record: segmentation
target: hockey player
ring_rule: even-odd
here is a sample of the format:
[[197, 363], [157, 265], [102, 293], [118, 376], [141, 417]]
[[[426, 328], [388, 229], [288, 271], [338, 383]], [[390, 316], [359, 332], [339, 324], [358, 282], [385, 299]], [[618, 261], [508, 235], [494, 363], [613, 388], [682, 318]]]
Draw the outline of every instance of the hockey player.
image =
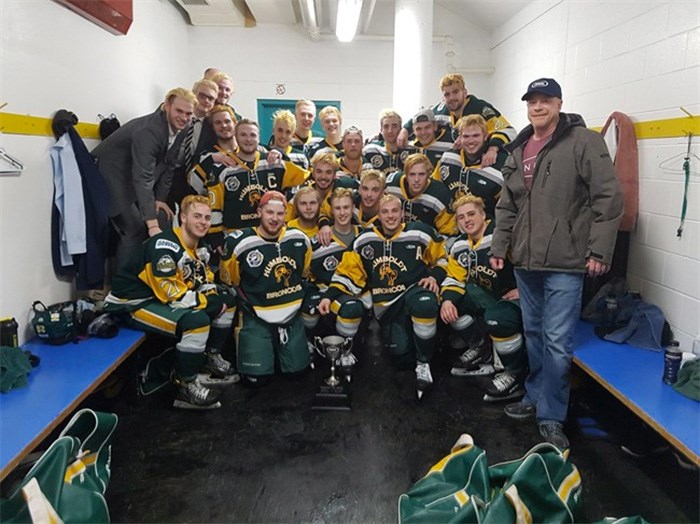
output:
[[360, 178], [360, 185], [355, 198], [354, 221], [362, 227], [368, 228], [376, 223], [378, 216], [378, 210], [380, 198], [385, 194], [386, 182], [384, 175], [380, 171], [372, 169], [363, 171]]
[[[208, 251], [197, 244], [208, 232], [211, 216], [211, 211], [206, 196], [191, 195], [184, 198], [180, 206], [180, 227], [157, 235], [142, 244], [116, 274], [112, 282], [112, 290], [105, 300], [105, 311], [123, 316], [133, 328], [179, 338], [175, 348], [175, 366], [173, 380], [177, 388], [174, 407], [189, 409], [206, 409], [220, 407], [216, 393], [204, 385], [202, 380], [211, 386], [217, 382], [230, 383], [238, 379], [230, 363], [221, 357], [221, 350], [227, 338], [231, 336], [231, 327], [234, 314], [234, 297], [220, 290], [213, 282], [213, 275], [208, 267]], [[198, 377], [198, 372], [203, 369], [206, 373]]]
[[[302, 316], [309, 335], [313, 335], [320, 318], [318, 307], [322, 294], [329, 286], [336, 269], [344, 253], [352, 248], [352, 243], [362, 230], [359, 226], [352, 224], [353, 210], [353, 191], [348, 188], [338, 188], [333, 190], [330, 198], [331, 210], [333, 221], [331, 241], [328, 246], [323, 246], [316, 238], [311, 241], [313, 252], [307, 294], [302, 307]], [[362, 299], [342, 294], [331, 304], [331, 315], [326, 316], [326, 323], [338, 334], [345, 337], [351, 337], [355, 335], [365, 312]], [[348, 353], [341, 358], [341, 364], [348, 377], [350, 368], [356, 361], [352, 353]], [[371, 305], [367, 295], [367, 308]]]
[[451, 206], [463, 195], [470, 194], [481, 197], [485, 202], [487, 218], [493, 219], [495, 215], [495, 205], [498, 200], [503, 183], [503, 177], [500, 170], [507, 157], [507, 152], [499, 147], [496, 161], [488, 167], [482, 167], [481, 160], [489, 146], [487, 124], [481, 115], [468, 115], [460, 119], [455, 126], [461, 139], [460, 151], [449, 151], [444, 153], [432, 177], [443, 182], [452, 195]]
[[450, 130], [446, 127], [440, 127], [436, 122], [432, 109], [422, 109], [413, 118], [414, 122], [413, 127], [415, 134], [415, 140], [411, 141], [408, 147], [411, 153], [421, 153], [427, 156], [434, 167], [445, 152], [453, 148], [453, 141]]
[[314, 143], [321, 140], [321, 138], [313, 136], [312, 127], [316, 117], [316, 107], [313, 101], [302, 99], [296, 102], [295, 109], [296, 126], [293, 136], [291, 140], [291, 144], [295, 151], [304, 153], [306, 147], [310, 147]]
[[458, 232], [454, 216], [450, 207], [450, 196], [449, 192], [442, 182], [431, 178], [433, 167], [427, 156], [418, 153], [407, 156], [403, 172], [397, 172], [389, 176], [387, 180], [386, 193], [396, 195], [402, 202], [406, 222], [419, 221], [429, 225], [445, 236], [454, 236]]
[[289, 110], [278, 110], [273, 115], [273, 135], [269, 144], [270, 148], [276, 149], [282, 153], [284, 160], [289, 160], [301, 168], [307, 171], [309, 170], [309, 160], [303, 152], [293, 148], [292, 143], [293, 134], [297, 124], [295, 116]]
[[431, 227], [421, 222], [403, 223], [403, 212], [400, 199], [394, 195], [386, 195], [379, 201], [379, 225], [363, 233], [355, 240], [352, 250], [345, 253], [319, 306], [320, 314], [325, 315], [331, 311], [331, 305], [342, 293], [358, 298], [367, 286], [371, 291], [374, 314], [380, 325], [383, 343], [400, 365], [415, 363], [417, 392], [419, 400], [432, 385], [433, 380], [429, 364], [433, 354], [438, 312], [437, 291], [445, 273], [444, 243]]
[[350, 126], [343, 132], [342, 139], [342, 146], [343, 150], [342, 154], [339, 158], [339, 169], [336, 176], [342, 183], [342, 187], [349, 187], [356, 189], [359, 183], [360, 175], [363, 169], [371, 167], [368, 163], [366, 166], [363, 162], [363, 144], [364, 142], [362, 130], [354, 126]]
[[326, 106], [319, 112], [318, 117], [325, 135], [322, 139], [309, 145], [306, 149], [305, 152], [309, 159], [313, 159], [316, 154], [320, 152], [332, 152], [338, 154], [342, 153], [341, 129], [342, 123], [342, 115], [338, 108], [331, 106]]
[[274, 374], [276, 359], [283, 374], [302, 372], [310, 363], [304, 326], [300, 312], [304, 291], [304, 279], [309, 269], [312, 251], [308, 237], [299, 230], [286, 228], [284, 219], [287, 202], [284, 195], [276, 191], [268, 191], [261, 198], [258, 211], [260, 218], [258, 226], [232, 232], [225, 241], [219, 274], [222, 281], [238, 290], [240, 315], [235, 334], [237, 345], [237, 368], [247, 382], [253, 384], [263, 383]]
[[318, 223], [320, 204], [319, 192], [312, 186], [307, 185], [300, 188], [294, 196], [293, 205], [295, 209], [297, 218], [293, 219], [288, 222], [288, 227], [298, 229], [302, 231], [311, 239], [315, 237], [319, 230]]
[[274, 162], [264, 158], [259, 149], [259, 127], [257, 123], [244, 118], [235, 125], [235, 135], [239, 150], [228, 155], [233, 162], [233, 166], [214, 167], [210, 173], [205, 173], [209, 192], [214, 195], [214, 200], [223, 202], [222, 211], [222, 219], [224, 230], [228, 232], [257, 224], [259, 219], [257, 208], [259, 200], [267, 190], [283, 190], [302, 184], [308, 178], [308, 172], [289, 161]]
[[371, 164], [372, 168], [381, 171], [387, 176], [396, 171], [403, 169], [403, 163], [410, 152], [408, 149], [398, 147], [397, 140], [402, 124], [402, 120], [400, 115], [392, 109], [383, 109], [379, 116], [380, 120], [380, 132], [381, 136], [367, 144], [363, 150], [364, 162]]
[[235, 117], [233, 110], [228, 106], [216, 104], [208, 116], [218, 143], [212, 149], [203, 153], [188, 175], [188, 183], [198, 194], [208, 196], [212, 212], [211, 225], [209, 234], [205, 240], [213, 247], [219, 247], [223, 241], [223, 188], [218, 182], [218, 174], [227, 166], [221, 162], [222, 157], [233, 158], [236, 146], [234, 137]]
[[[487, 167], [495, 163], [497, 158], [498, 150], [515, 138], [515, 130], [503, 116], [491, 104], [468, 93], [462, 75], [456, 74], [445, 74], [440, 81], [440, 89], [442, 93], [443, 101], [432, 107], [438, 124], [449, 129], [454, 127], [460, 118], [472, 114], [479, 114], [486, 120], [490, 137], [489, 142], [489, 147], [482, 157], [481, 166]], [[414, 131], [415, 118], [413, 122], [409, 120], [399, 134], [398, 143], [404, 147], [408, 142], [409, 136]], [[452, 139], [458, 139], [454, 135]]]
[[[330, 205], [329, 200], [332, 190], [337, 182], [336, 175], [339, 168], [338, 158], [332, 152], [316, 153], [311, 162], [312, 169], [311, 175], [306, 184], [307, 185], [314, 188], [318, 193], [320, 210], [319, 212], [325, 216], [330, 216]], [[303, 186], [291, 188], [287, 193], [288, 205], [286, 220], [289, 222], [298, 216], [294, 200], [296, 194]]]
[[493, 223], [487, 219], [482, 198], [467, 194], [456, 202], [457, 220], [462, 234], [452, 246], [449, 253], [447, 275], [441, 286], [442, 303], [440, 310], [441, 319], [467, 341], [471, 341], [470, 328], [480, 326], [491, 340], [493, 353], [487, 344], [479, 344], [466, 350], [459, 358], [451, 373], [456, 376], [493, 374], [496, 367], [499, 371], [486, 386], [485, 400], [504, 400], [522, 397], [524, 393], [523, 385], [526, 374], [526, 358], [522, 333], [523, 329], [516, 285], [512, 267], [508, 263], [501, 271], [494, 271], [489, 263]]

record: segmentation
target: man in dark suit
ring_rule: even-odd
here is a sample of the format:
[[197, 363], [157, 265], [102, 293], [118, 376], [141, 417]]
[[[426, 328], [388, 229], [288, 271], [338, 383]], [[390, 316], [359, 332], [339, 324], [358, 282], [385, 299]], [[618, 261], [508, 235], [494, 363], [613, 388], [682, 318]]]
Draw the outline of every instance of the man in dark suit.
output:
[[183, 88], [175, 88], [168, 92], [161, 107], [153, 113], [129, 121], [96, 147], [92, 152], [99, 162], [99, 168], [109, 188], [111, 197], [109, 214], [111, 222], [118, 235], [117, 254], [117, 264], [121, 266], [132, 250], [148, 237], [160, 233], [172, 218], [174, 213], [166, 203], [183, 138], [182, 130], [190, 124], [196, 99], [192, 92]]

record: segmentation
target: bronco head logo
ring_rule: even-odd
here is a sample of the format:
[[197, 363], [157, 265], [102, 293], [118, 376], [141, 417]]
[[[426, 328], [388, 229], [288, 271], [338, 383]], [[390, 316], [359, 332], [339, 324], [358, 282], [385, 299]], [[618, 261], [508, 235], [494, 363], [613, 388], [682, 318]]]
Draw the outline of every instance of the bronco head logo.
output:
[[274, 269], [274, 275], [277, 282], [280, 283], [284, 280], [284, 286], [289, 288], [289, 280], [292, 274], [290, 269], [286, 265], [282, 264], [278, 264]]
[[261, 194], [257, 191], [251, 191], [248, 195], [249, 203], [252, 208], [256, 209], [258, 206], [259, 202], [261, 198]]
[[398, 275], [397, 271], [393, 269], [390, 265], [386, 264], [380, 267], [379, 273], [379, 277], [384, 280], [387, 280], [389, 287], [393, 287], [396, 279]]

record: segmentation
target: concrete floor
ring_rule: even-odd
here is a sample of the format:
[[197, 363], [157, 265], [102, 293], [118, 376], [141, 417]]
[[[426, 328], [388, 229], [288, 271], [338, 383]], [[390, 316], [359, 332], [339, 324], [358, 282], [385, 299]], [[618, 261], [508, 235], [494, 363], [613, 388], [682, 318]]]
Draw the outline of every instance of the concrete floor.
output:
[[[184, 412], [171, 409], [168, 396], [144, 398], [134, 403], [122, 395], [97, 407], [118, 413], [120, 420], [113, 444], [112, 478], [107, 497], [113, 522], [397, 522], [397, 498], [447, 452], [461, 433], [471, 433], [477, 445], [487, 450], [490, 463], [519, 457], [540, 440], [534, 421], [517, 422], [504, 416], [501, 404], [481, 402], [482, 393], [467, 379], [449, 376], [449, 363], [454, 354], [440, 354], [434, 364], [435, 389], [421, 404], [415, 400], [413, 371], [395, 371], [382, 351], [374, 328], [366, 349], [358, 352], [361, 362], [353, 376], [353, 409], [349, 412], [317, 412], [310, 409], [318, 372], [297, 381], [278, 379], [260, 390], [233, 386], [222, 397], [222, 409], [206, 412]], [[632, 428], [637, 422], [632, 415], [608, 409], [615, 401], [592, 385], [584, 382], [574, 395], [578, 401], [572, 409], [572, 418], [598, 412], [608, 435], [589, 436], [572, 421], [567, 428], [572, 444], [571, 460], [581, 470], [583, 486], [583, 511], [588, 522], [607, 516], [641, 515], [651, 522], [697, 522], [699, 517], [698, 472], [681, 469], [669, 451], [644, 459], [633, 459], [620, 452], [614, 425]]]

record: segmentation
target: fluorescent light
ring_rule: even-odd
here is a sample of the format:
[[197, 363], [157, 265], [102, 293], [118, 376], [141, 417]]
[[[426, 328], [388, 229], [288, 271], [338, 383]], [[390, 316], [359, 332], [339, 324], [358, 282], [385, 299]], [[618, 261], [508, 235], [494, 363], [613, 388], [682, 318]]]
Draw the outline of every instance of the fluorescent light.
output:
[[340, 42], [351, 42], [356, 34], [357, 28], [362, 7], [362, 0], [339, 0], [338, 4], [336, 26], [336, 36]]

